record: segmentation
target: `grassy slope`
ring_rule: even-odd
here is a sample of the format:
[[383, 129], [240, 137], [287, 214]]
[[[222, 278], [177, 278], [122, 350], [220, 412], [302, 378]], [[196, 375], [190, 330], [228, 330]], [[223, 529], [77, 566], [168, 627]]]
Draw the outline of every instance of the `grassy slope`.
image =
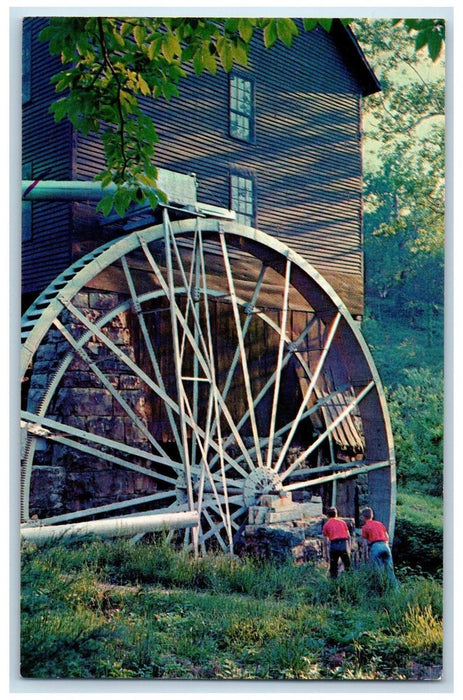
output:
[[37, 549], [28, 545], [23, 552], [22, 675], [37, 678], [101, 678], [328, 679], [407, 679], [439, 676], [442, 640], [442, 592], [440, 583], [429, 578], [412, 576], [407, 571], [397, 591], [386, 590], [365, 570], [354, 571], [331, 583], [324, 566], [256, 564], [252, 561], [213, 556], [196, 561], [182, 553], [175, 553], [162, 545], [89, 542], [79, 545]]
[[[417, 572], [427, 571], [423, 557], [423, 539], [413, 541], [415, 528], [429, 540], [426, 562], [431, 562], [435, 570], [441, 565], [442, 521], [442, 499], [402, 491], [398, 498], [397, 536], [410, 560], [398, 560], [399, 591], [383, 591], [367, 570], [354, 571], [333, 583], [328, 579], [326, 567], [257, 565], [250, 561], [211, 557], [197, 561], [162, 546], [94, 543], [39, 549], [28, 547], [23, 550], [22, 641], [22, 674], [28, 678], [120, 678], [370, 680], [439, 678], [442, 654], [442, 586], [440, 580]], [[380, 370], [388, 379], [397, 378], [397, 367], [423, 363], [422, 343], [389, 327], [383, 338], [374, 328], [377, 347], [373, 348]]]
[[406, 491], [399, 491], [397, 498], [397, 512], [398, 518], [410, 519], [421, 525], [438, 528], [442, 528], [443, 522], [443, 504], [441, 498], [422, 494], [411, 493]]

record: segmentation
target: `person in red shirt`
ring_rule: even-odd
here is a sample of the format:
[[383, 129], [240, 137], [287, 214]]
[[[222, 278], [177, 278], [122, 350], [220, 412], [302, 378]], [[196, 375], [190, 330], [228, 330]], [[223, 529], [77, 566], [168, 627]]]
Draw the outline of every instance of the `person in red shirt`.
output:
[[377, 520], [373, 519], [373, 510], [368, 507], [363, 509], [361, 513], [364, 523], [361, 532], [365, 545], [365, 551], [367, 560], [372, 564], [385, 568], [392, 583], [397, 586], [397, 582], [394, 574], [392, 553], [389, 546], [389, 536], [386, 528], [383, 523]]
[[336, 579], [338, 575], [338, 570], [339, 560], [340, 558], [347, 572], [350, 568], [350, 535], [349, 530], [344, 520], [338, 517], [338, 513], [336, 507], [332, 507], [327, 510], [328, 521], [323, 525], [322, 532], [326, 543], [329, 547], [330, 579]]

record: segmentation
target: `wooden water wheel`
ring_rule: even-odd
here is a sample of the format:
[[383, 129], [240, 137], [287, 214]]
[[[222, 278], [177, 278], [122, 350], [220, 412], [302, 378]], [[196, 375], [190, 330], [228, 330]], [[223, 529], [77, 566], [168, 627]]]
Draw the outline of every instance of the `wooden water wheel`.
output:
[[56, 279], [23, 316], [22, 376], [29, 389], [21, 420], [24, 436], [21, 485], [22, 522], [51, 525], [140, 513], [175, 513], [195, 509], [199, 514], [199, 526], [184, 530], [184, 544], [200, 550], [212, 545], [229, 552], [250, 508], [265, 493], [290, 493], [300, 501], [321, 492], [325, 503], [342, 503], [344, 514], [355, 517], [363, 498], [393, 531], [395, 506], [395, 470], [391, 433], [383, 390], [367, 345], [341, 299], [311, 265], [272, 236], [237, 223], [197, 218], [171, 222], [165, 209], [164, 223], [127, 235], [88, 254]]

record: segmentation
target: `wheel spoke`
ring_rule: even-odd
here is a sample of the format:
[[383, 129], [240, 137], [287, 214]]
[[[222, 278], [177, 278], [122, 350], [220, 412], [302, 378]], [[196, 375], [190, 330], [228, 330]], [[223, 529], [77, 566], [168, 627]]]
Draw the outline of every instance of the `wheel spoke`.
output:
[[182, 379], [180, 352], [177, 321], [177, 306], [174, 291], [174, 284], [172, 262], [172, 256], [167, 211], [164, 209], [164, 225], [166, 261], [167, 267], [168, 288], [170, 304], [171, 322], [171, 327], [173, 346], [174, 364], [178, 398], [179, 402], [179, 410], [181, 439], [185, 461], [184, 466], [189, 508], [193, 509], [194, 498], [191, 477], [191, 469], [190, 456], [188, 446], [187, 426], [185, 420], [185, 409], [186, 395], [183, 384]]
[[[305, 420], [328, 404], [348, 387], [348, 385], [346, 385], [338, 389], [323, 397], [318, 399], [314, 404], [301, 415], [300, 420], [301, 421]], [[278, 429], [275, 433], [275, 439], [284, 436], [292, 427], [294, 423], [292, 419], [290, 422]], [[266, 447], [267, 443], [267, 438], [262, 438], [261, 443], [262, 447]], [[253, 448], [249, 448], [250, 455], [253, 455]]]
[[260, 445], [260, 439], [255, 412], [248, 366], [246, 352], [244, 344], [243, 333], [240, 319], [231, 267], [225, 238], [222, 232], [219, 235], [231, 299], [233, 312], [240, 350], [241, 365], [243, 373], [244, 385], [252, 431], [254, 442], [256, 449], [256, 455], [259, 467], [263, 467], [263, 460]]
[[[219, 445], [223, 444], [218, 401], [217, 397], [219, 393], [216, 379], [215, 370], [214, 354], [211, 322], [209, 308], [209, 297], [207, 291], [207, 275], [205, 266], [203, 244], [200, 228], [198, 223], [199, 243], [199, 274], [202, 281], [204, 314], [205, 318], [206, 332], [210, 361], [211, 373], [211, 383], [215, 390], [210, 393], [210, 399], [209, 404], [211, 411], [208, 411], [207, 420], [206, 438], [205, 442], [208, 442], [209, 434], [213, 435], [215, 431], [211, 424], [212, 412], [212, 407], [214, 407], [214, 425], [217, 431], [217, 437]], [[224, 519], [229, 537], [230, 543], [232, 539], [229, 504], [223, 452], [221, 449], [219, 453], [220, 461], [220, 470], [222, 487], [226, 496], [224, 500], [225, 510]], [[207, 469], [209, 479], [213, 489], [222, 515], [223, 513], [208, 464], [207, 454], [203, 454], [203, 465]]]
[[140, 419], [118, 391], [90, 357], [81, 344], [77, 342], [57, 318], [54, 322], [55, 327], [60, 331], [63, 336], [79, 355], [80, 359], [85, 362], [108, 392], [113, 396], [137, 428], [158, 451], [162, 456], [167, 457], [167, 454], [159, 443], [149, 431], [146, 426]]
[[114, 354], [119, 359], [124, 363], [160, 397], [165, 402], [177, 413], [179, 410], [178, 404], [155, 383], [150, 376], [145, 373], [138, 365], [131, 360], [129, 356], [117, 347], [104, 333], [101, 328], [93, 323], [82, 314], [70, 301], [63, 299], [63, 305], [82, 323], [108, 347]]
[[[329, 475], [312, 479], [290, 483], [282, 486], [282, 491], [288, 492], [315, 486], [325, 483], [339, 480], [381, 469], [390, 467], [391, 463], [390, 460], [369, 464], [365, 464], [352, 468], [347, 464], [343, 470], [338, 468], [342, 465], [328, 465], [334, 472]], [[334, 471], [335, 467], [340, 471]], [[321, 471], [316, 469], [315, 469], [311, 471]]]
[[[201, 537], [201, 543], [203, 544], [213, 537], [217, 537], [218, 539], [218, 534], [223, 527], [223, 523], [220, 522], [216, 523], [212, 520], [210, 514], [207, 518], [207, 520], [210, 525], [210, 529], [203, 533]], [[244, 515], [247, 511], [247, 506], [242, 506], [237, 510], [235, 511], [231, 517], [231, 523], [233, 529], [238, 530], [239, 528], [238, 521], [240, 517]], [[211, 509], [217, 512], [217, 506], [214, 502], [209, 505]], [[230, 548], [226, 547], [228, 548], [224, 548], [226, 552]]]
[[[299, 336], [295, 341], [291, 343], [291, 347], [282, 360], [281, 370], [285, 368], [296, 350], [297, 346], [306, 338], [315, 320], [311, 319]], [[270, 376], [263, 387], [257, 395], [254, 401], [255, 409], [257, 407], [275, 383], [276, 377], [276, 370]], [[249, 417], [249, 410], [246, 410], [236, 426], [239, 431]], [[276, 432], [275, 437], [279, 437], [293, 425], [293, 420], [286, 428], [280, 429]], [[228, 447], [234, 438], [230, 435], [224, 443], [224, 450]], [[260, 443], [262, 447], [267, 446], [267, 438], [261, 438]], [[247, 450], [251, 457], [255, 452], [255, 448], [252, 447]], [[218, 455], [210, 462], [212, 467], [214, 463], [218, 458]], [[289, 338], [287, 343], [289, 346]], [[264, 319], [268, 318], [264, 316]], [[304, 366], [305, 369], [309, 370]]]
[[[131, 273], [127, 261], [126, 256], [122, 256], [122, 261], [124, 272], [127, 280], [131, 295], [135, 312], [137, 316], [140, 327], [155, 376], [157, 382], [162, 392], [167, 395], [165, 387], [154, 347], [150, 337], [142, 311], [140, 301], [137, 295]], [[172, 408], [168, 403], [165, 403], [166, 410], [172, 431], [182, 458], [184, 458], [183, 452], [183, 448], [178, 431]]]
[[286, 265], [283, 301], [282, 320], [278, 348], [277, 362], [276, 364], [273, 397], [269, 431], [267, 455], [267, 469], [271, 467], [272, 461], [276, 416], [279, 398], [280, 385], [282, 368], [283, 352], [285, 343], [288, 307], [289, 288], [291, 269], [291, 262], [287, 259]]
[[[259, 293], [263, 283], [266, 267], [263, 263], [256, 284], [251, 301], [247, 304], [244, 307], [247, 314], [242, 330], [243, 340], [245, 339], [252, 319], [253, 311], [257, 303]], [[225, 401], [231, 386], [240, 357], [240, 345], [238, 343], [233, 356], [224, 386], [222, 393], [223, 400]], [[217, 417], [216, 421], [220, 421], [220, 412]], [[211, 431], [214, 432], [215, 426], [215, 422]], [[246, 421], [249, 414], [250, 413], [246, 412]], [[237, 428], [241, 427], [240, 423]]]
[[27, 430], [36, 436], [44, 437], [50, 440], [71, 446], [77, 450], [98, 456], [107, 461], [112, 461], [126, 467], [155, 478], [161, 479], [170, 483], [176, 483], [175, 479], [115, 456], [84, 444], [63, 437], [63, 433], [116, 450], [169, 467], [178, 472], [182, 471], [182, 464], [174, 461], [167, 457], [165, 458], [108, 438], [73, 427], [52, 419], [38, 416], [30, 412], [22, 411], [21, 415]]
[[341, 317], [340, 313], [337, 313], [333, 321], [324, 347], [316, 367], [315, 371], [312, 375], [309, 385], [306, 391], [293, 424], [286, 438], [286, 440], [274, 467], [274, 471], [279, 471], [282, 465], [302, 416], [312, 395], [330, 349]]
[[286, 471], [281, 476], [281, 481], [285, 480], [297, 467], [302, 462], [331, 434], [334, 430], [354, 409], [375, 385], [375, 381], [371, 381], [359, 394], [326, 429], [312, 444], [312, 445], [302, 452]]

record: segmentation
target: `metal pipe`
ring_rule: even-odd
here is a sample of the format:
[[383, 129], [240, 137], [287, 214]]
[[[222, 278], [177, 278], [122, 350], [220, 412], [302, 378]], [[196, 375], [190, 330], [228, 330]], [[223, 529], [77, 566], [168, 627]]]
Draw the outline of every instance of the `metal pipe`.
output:
[[[22, 201], [89, 201], [98, 202], [104, 195], [113, 194], [118, 190], [114, 182], [103, 188], [100, 181], [66, 181], [42, 180], [22, 180]], [[167, 196], [169, 203], [176, 202], [182, 209], [195, 215], [230, 220], [236, 220], [236, 213], [225, 208], [196, 201], [196, 182], [191, 176], [183, 175], [164, 170], [158, 168], [158, 186]]]
[[65, 540], [93, 535], [104, 537], [114, 537], [156, 531], [180, 529], [197, 526], [199, 522], [199, 515], [197, 510], [176, 513], [167, 513], [122, 517], [113, 519], [109, 518], [99, 520], [59, 525], [22, 525], [20, 532], [21, 536], [24, 540], [36, 543], [57, 539]]
[[25, 201], [36, 200], [69, 201], [86, 200], [99, 201], [106, 194], [113, 194], [116, 190], [116, 185], [111, 184], [103, 188], [101, 182], [95, 181], [68, 181], [22, 180], [22, 197]]

